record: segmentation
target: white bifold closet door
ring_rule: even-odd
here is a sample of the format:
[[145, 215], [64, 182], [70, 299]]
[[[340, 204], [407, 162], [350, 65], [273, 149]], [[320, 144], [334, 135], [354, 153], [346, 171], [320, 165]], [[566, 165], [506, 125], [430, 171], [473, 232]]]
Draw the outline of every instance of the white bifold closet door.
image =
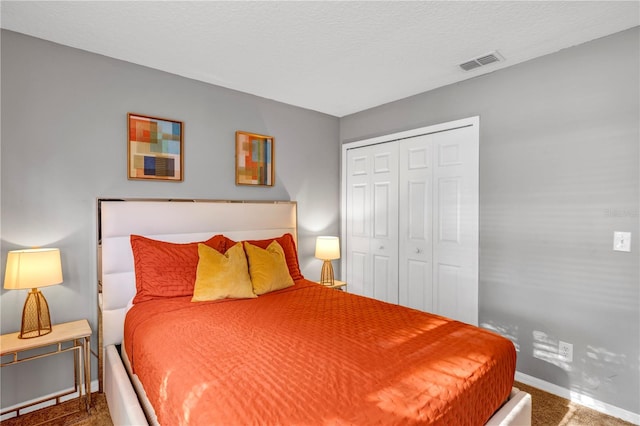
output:
[[398, 191], [398, 145], [393, 143], [385, 143], [347, 152], [347, 157], [349, 173], [348, 184], [349, 236], [347, 262], [349, 271], [346, 276], [354, 279], [347, 281], [352, 292], [392, 303], [398, 303]]
[[449, 317], [477, 325], [478, 316], [478, 131], [477, 124], [369, 145], [346, 149], [344, 242], [346, 277], [351, 292]]

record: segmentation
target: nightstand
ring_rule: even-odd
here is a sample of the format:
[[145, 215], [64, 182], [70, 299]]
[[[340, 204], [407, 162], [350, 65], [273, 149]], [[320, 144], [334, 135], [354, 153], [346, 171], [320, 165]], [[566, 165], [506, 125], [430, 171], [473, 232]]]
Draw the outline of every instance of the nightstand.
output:
[[334, 284], [332, 285], [327, 285], [320, 283], [322, 285], [329, 288], [338, 289], [344, 291], [346, 291], [347, 283], [342, 281], [336, 280], [334, 280]]
[[[90, 354], [91, 356], [90, 344], [91, 330], [88, 321], [85, 319], [77, 321], [53, 325], [51, 333], [30, 339], [18, 339], [18, 332], [0, 336], [0, 355], [2, 359], [0, 367], [5, 367], [70, 351], [74, 351], [74, 389], [70, 391], [65, 391], [59, 394], [49, 396], [43, 399], [0, 413], [2, 415], [15, 411], [19, 417], [21, 409], [55, 399], [56, 404], [61, 403], [60, 398], [78, 392], [78, 399], [81, 403], [84, 391], [85, 410], [90, 411], [91, 397], [90, 389], [91, 381]], [[49, 347], [48, 351], [38, 355], [25, 356], [21, 358], [20, 354], [29, 350]]]

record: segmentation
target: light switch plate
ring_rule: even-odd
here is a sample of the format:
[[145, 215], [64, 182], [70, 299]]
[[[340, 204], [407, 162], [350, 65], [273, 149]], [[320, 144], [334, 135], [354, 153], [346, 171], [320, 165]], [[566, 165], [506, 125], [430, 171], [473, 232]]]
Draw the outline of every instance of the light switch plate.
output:
[[630, 248], [631, 232], [624, 232], [614, 231], [614, 243], [613, 250], [616, 251], [630, 252]]

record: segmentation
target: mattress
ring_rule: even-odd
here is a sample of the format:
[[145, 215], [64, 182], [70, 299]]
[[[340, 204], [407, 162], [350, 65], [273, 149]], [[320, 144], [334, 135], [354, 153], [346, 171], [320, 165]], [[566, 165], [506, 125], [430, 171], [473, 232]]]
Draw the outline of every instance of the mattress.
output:
[[134, 305], [128, 312], [125, 322], [125, 346], [133, 372], [140, 380], [160, 424], [244, 424], [363, 424], [484, 424], [509, 396], [515, 372], [516, 352], [510, 341], [492, 332], [439, 316], [327, 288], [307, 280], [298, 280], [293, 287], [262, 295], [256, 299], [224, 300], [212, 302], [191, 302], [189, 297], [154, 300]]

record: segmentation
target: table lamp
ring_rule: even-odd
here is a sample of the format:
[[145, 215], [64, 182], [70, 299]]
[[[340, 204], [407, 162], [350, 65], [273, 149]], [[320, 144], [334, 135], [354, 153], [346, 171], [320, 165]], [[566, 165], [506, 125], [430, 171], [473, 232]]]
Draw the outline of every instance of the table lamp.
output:
[[52, 329], [48, 305], [43, 295], [38, 288], [62, 283], [63, 279], [59, 248], [41, 248], [10, 251], [7, 256], [4, 284], [4, 289], [31, 289], [27, 296], [24, 306], [22, 316], [21, 330], [18, 337], [22, 339], [37, 337], [50, 333]]
[[338, 237], [330, 236], [318, 236], [316, 242], [315, 257], [324, 260], [323, 266], [322, 266], [320, 283], [324, 285], [330, 286], [334, 285], [334, 274], [331, 260], [340, 258], [340, 246]]

